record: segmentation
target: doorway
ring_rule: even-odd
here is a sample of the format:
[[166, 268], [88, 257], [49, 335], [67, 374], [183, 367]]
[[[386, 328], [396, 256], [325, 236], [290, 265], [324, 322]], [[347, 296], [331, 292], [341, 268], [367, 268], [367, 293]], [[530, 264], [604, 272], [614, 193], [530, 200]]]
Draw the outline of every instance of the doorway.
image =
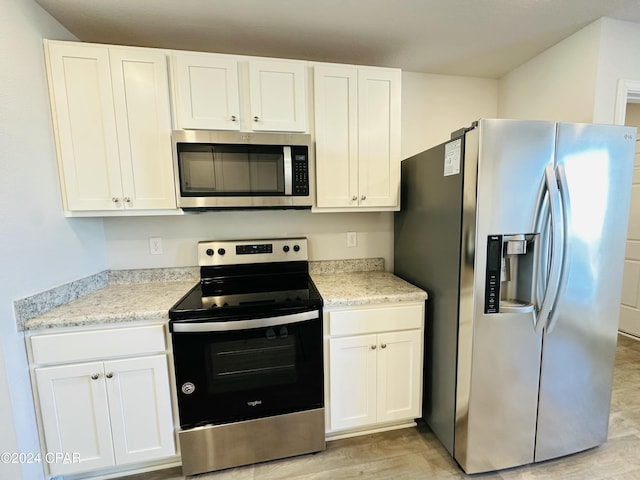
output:
[[[640, 141], [636, 140], [636, 149], [632, 185], [632, 189], [625, 258], [619, 326], [620, 331], [640, 338]], [[616, 108], [615, 123], [636, 127], [640, 130], [640, 81], [619, 80]]]

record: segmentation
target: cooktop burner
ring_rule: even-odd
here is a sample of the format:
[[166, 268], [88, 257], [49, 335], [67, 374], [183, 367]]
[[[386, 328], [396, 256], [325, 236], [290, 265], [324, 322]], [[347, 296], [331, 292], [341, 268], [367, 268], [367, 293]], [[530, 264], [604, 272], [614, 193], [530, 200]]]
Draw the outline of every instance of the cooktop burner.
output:
[[198, 246], [201, 280], [169, 310], [170, 321], [201, 319], [205, 321], [224, 321], [235, 318], [261, 317], [278, 314], [292, 313], [322, 307], [322, 300], [308, 273], [307, 248], [306, 238], [249, 241], [200, 242]]

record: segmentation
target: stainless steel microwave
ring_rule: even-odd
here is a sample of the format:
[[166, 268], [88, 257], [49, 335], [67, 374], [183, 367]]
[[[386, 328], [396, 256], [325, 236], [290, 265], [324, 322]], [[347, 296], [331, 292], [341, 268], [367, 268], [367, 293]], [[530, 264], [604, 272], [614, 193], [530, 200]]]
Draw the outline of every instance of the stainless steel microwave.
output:
[[259, 208], [311, 208], [314, 176], [313, 147], [310, 134], [268, 133], [253, 133], [228, 131], [182, 130], [173, 132], [172, 137], [176, 191], [178, 206], [184, 209]]

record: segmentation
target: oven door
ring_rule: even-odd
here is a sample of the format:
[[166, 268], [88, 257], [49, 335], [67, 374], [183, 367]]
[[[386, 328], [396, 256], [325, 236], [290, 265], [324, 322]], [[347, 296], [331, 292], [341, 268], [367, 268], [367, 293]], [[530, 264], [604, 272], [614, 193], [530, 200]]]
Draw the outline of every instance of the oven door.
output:
[[323, 407], [323, 367], [321, 310], [313, 310], [264, 318], [236, 319], [224, 321], [178, 321], [171, 324], [180, 422], [182, 429], [209, 424], [221, 424]]

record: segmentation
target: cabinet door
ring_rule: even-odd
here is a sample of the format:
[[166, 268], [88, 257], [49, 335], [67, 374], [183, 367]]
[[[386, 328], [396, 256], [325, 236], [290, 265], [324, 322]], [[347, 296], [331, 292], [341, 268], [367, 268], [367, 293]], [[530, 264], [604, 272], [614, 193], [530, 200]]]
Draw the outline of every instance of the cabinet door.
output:
[[165, 54], [156, 50], [147, 49], [111, 48], [110, 55], [113, 93], [119, 144], [119, 156], [122, 176], [124, 208], [147, 209], [169, 209], [176, 208], [176, 204], [171, 147], [171, 118], [169, 102], [169, 88]]
[[37, 368], [35, 372], [46, 446], [46, 452], [79, 454], [80, 463], [48, 463], [51, 475], [60, 475], [81, 472], [114, 465], [114, 457], [109, 418], [109, 410], [101, 362], [60, 366]]
[[388, 333], [378, 335], [378, 395], [377, 418], [378, 422], [385, 422], [404, 419], [413, 419], [421, 416], [422, 358], [421, 354], [422, 334], [420, 330], [405, 331]]
[[205, 55], [176, 54], [171, 58], [175, 100], [176, 116], [176, 129], [207, 129], [240, 130], [240, 113], [238, 71], [238, 64], [236, 59], [228, 56], [211, 54]]
[[123, 207], [121, 202], [111, 202], [122, 197], [121, 173], [118, 157], [118, 143], [113, 102], [108, 48], [99, 46], [50, 42], [48, 46], [49, 78], [59, 161], [61, 169], [61, 181], [65, 199], [65, 207], [69, 210], [110, 210]]
[[315, 115], [317, 207], [346, 207], [358, 205], [358, 140], [357, 69], [353, 67], [319, 65], [314, 67], [314, 95]]
[[301, 132], [306, 131], [307, 101], [305, 84], [306, 80], [306, 62], [288, 62], [272, 60], [249, 60], [249, 81], [251, 120], [252, 130], [261, 131], [278, 131]]
[[376, 423], [376, 362], [377, 346], [376, 335], [363, 335], [359, 336], [329, 339], [330, 369], [330, 429], [337, 430], [367, 425]]
[[401, 76], [400, 70], [373, 68], [360, 68], [358, 72], [359, 138], [358, 144], [359, 154], [359, 205], [365, 207], [392, 207], [398, 205], [399, 199], [400, 146]]
[[171, 456], [175, 454], [172, 415], [168, 377], [167, 355], [155, 355], [155, 356], [118, 360], [105, 362], [105, 373], [111, 418], [116, 464], [123, 464], [153, 460]]

